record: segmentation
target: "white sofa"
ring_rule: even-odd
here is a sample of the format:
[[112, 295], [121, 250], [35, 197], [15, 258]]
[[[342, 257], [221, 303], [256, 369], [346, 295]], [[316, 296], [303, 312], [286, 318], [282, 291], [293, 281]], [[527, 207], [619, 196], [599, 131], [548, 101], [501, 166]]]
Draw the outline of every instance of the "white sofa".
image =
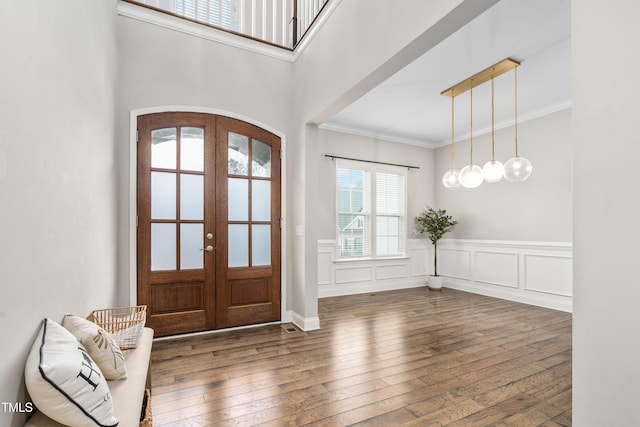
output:
[[[114, 415], [119, 421], [118, 427], [137, 427], [139, 424], [145, 389], [150, 389], [150, 359], [153, 337], [153, 330], [145, 327], [137, 348], [123, 351], [125, 358], [127, 370], [127, 379], [108, 381], [109, 388], [113, 399]], [[25, 427], [62, 427], [63, 425], [49, 418], [40, 411], [36, 411], [34, 415], [26, 422]]]

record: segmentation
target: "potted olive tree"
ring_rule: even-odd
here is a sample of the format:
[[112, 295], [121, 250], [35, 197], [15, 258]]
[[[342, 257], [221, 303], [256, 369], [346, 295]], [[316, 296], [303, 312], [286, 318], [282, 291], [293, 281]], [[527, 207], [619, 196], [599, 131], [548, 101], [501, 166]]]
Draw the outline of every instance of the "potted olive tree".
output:
[[441, 209], [437, 210], [427, 207], [419, 216], [415, 218], [416, 228], [417, 233], [426, 235], [432, 243], [434, 247], [434, 274], [429, 277], [428, 286], [430, 290], [442, 290], [442, 277], [438, 275], [437, 268], [437, 242], [442, 238], [444, 234], [452, 230], [457, 223], [452, 216], [446, 214], [446, 210]]

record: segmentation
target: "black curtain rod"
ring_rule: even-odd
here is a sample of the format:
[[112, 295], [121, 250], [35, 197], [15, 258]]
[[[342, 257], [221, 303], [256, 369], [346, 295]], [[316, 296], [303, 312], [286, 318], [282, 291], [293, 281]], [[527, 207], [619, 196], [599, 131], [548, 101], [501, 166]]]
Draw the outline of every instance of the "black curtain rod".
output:
[[419, 169], [419, 167], [415, 166], [406, 165], [390, 163], [382, 162], [367, 160], [351, 158], [325, 154], [324, 156], [333, 159], [339, 159], [356, 161], [370, 163], [386, 165], [402, 167], [405, 167], [409, 169]]

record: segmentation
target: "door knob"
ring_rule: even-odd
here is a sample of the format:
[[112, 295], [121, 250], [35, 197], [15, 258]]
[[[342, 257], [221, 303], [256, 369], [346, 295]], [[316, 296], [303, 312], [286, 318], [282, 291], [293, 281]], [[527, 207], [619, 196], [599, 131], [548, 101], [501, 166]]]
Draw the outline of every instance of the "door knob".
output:
[[202, 251], [213, 252], [215, 249], [216, 248], [210, 245], [205, 248], [199, 249]]

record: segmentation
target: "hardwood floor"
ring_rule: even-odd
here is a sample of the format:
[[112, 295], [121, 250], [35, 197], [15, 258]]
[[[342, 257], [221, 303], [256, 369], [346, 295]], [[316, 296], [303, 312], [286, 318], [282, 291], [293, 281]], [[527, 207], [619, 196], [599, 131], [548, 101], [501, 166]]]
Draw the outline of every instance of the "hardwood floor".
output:
[[554, 427], [571, 425], [571, 314], [448, 289], [438, 292], [414, 289], [321, 299], [319, 303], [321, 330], [287, 332], [287, 325], [276, 325], [154, 342], [152, 356], [152, 402], [154, 426], [291, 426], [312, 425], [335, 426], [535, 426]]

